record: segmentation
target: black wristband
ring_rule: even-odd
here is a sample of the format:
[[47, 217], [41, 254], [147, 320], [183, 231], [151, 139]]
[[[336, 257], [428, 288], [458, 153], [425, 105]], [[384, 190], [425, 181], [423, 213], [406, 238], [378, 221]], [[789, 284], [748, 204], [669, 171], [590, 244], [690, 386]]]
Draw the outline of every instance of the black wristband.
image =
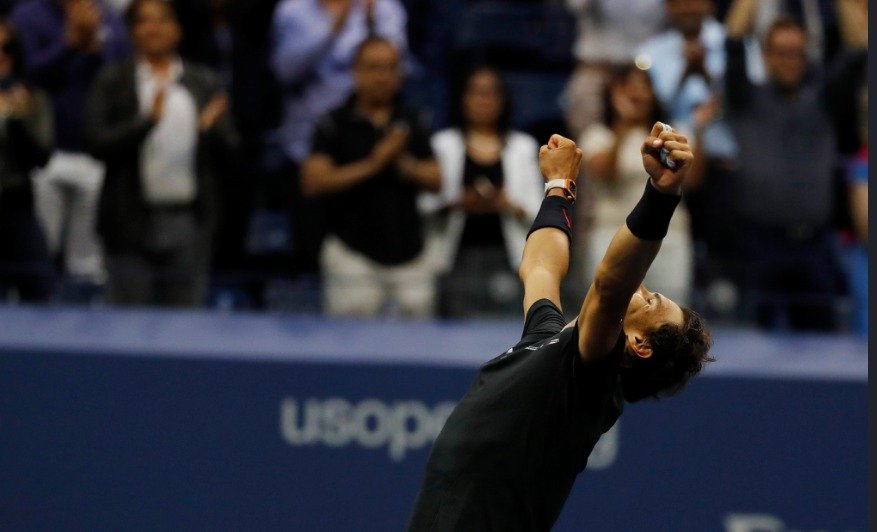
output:
[[550, 227], [556, 228], [561, 230], [572, 240], [572, 227], [570, 212], [572, 204], [569, 200], [562, 196], [551, 195], [545, 198], [527, 236], [528, 238], [533, 232], [543, 228]]
[[662, 193], [653, 187], [649, 178], [642, 197], [626, 219], [626, 224], [631, 233], [640, 239], [649, 240], [661, 240], [666, 236], [671, 218], [681, 199], [679, 195]]

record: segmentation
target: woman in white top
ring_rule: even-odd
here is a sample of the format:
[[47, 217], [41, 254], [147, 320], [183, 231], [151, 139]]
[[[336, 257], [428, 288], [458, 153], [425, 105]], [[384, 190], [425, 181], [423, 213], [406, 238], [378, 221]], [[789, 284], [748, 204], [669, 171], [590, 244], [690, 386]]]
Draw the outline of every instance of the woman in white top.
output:
[[[617, 229], [640, 198], [647, 178], [643, 173], [640, 149], [643, 137], [648, 136], [651, 124], [663, 119], [660, 105], [657, 101], [648, 74], [631, 64], [619, 70], [611, 79], [606, 90], [606, 123], [594, 123], [585, 130], [579, 143], [584, 153], [583, 161], [586, 179], [589, 183], [592, 226], [590, 230], [585, 261], [586, 278], [593, 278], [594, 272]], [[691, 237], [689, 214], [683, 203], [677, 210], [661, 249], [646, 277], [645, 284], [656, 287], [668, 297], [684, 306], [689, 300], [693, 271], [693, 246]]]
[[520, 289], [515, 272], [521, 257], [528, 229], [540, 206], [543, 184], [538, 164], [538, 144], [531, 136], [508, 129], [510, 104], [501, 75], [491, 68], [481, 67], [466, 75], [450, 128], [436, 133], [432, 140], [432, 147], [442, 171], [443, 183], [440, 193], [422, 196], [420, 206], [429, 219], [431, 251], [440, 273], [446, 274], [439, 307], [445, 316], [486, 314], [516, 310]]

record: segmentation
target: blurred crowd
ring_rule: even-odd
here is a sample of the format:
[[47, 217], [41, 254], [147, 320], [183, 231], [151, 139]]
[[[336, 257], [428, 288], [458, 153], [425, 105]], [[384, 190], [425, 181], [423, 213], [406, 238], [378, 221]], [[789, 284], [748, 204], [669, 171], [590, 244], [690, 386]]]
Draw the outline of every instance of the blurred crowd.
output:
[[564, 2], [441, 0], [4, 0], [0, 28], [0, 297], [8, 301], [321, 311], [334, 316], [473, 317], [520, 313], [520, 289], [516, 272], [528, 229], [543, 197], [537, 155], [539, 143], [556, 131], [579, 140], [584, 152], [567, 300], [575, 308], [614, 232], [638, 199], [644, 178], [638, 147], [655, 121], [667, 122], [692, 140], [698, 161], [647, 285], [716, 319], [774, 329], [865, 331], [867, 324], [867, 0], [568, 0]]

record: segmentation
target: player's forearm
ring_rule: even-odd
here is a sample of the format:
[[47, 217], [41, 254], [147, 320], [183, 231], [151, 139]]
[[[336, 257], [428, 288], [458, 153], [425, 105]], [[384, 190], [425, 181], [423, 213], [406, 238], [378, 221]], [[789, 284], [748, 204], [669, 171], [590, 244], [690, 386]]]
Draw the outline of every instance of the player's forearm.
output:
[[[560, 229], [553, 227], [544, 227], [531, 233], [526, 242], [519, 271], [519, 275], [524, 287], [524, 313], [528, 310], [533, 303], [542, 298], [547, 298], [560, 308], [560, 285], [569, 268], [569, 251], [570, 241], [568, 235]], [[563, 196], [563, 190], [556, 189], [549, 192], [549, 196]]]
[[666, 236], [672, 216], [681, 199], [680, 185], [673, 181], [661, 184], [648, 180], [642, 197], [626, 219], [626, 223], [617, 232], [596, 272], [594, 286], [603, 304], [611, 308], [618, 305], [624, 308], [635, 290], [639, 286], [660, 248], [662, 239]]
[[660, 248], [661, 240], [646, 240], [636, 237], [625, 224], [618, 230], [595, 273], [594, 286], [603, 304], [610, 306], [616, 305], [622, 308], [626, 307], [632, 295], [642, 282], [648, 270]]

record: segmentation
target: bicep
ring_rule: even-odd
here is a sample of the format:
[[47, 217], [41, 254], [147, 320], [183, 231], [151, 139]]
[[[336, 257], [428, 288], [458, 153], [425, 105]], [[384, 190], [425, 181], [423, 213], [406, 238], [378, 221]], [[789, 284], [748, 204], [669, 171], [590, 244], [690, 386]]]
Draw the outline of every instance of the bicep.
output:
[[524, 291], [523, 308], [525, 315], [536, 302], [542, 299], [547, 299], [560, 308], [560, 286], [557, 280], [556, 276], [547, 271], [535, 271], [528, 275], [524, 283]]

